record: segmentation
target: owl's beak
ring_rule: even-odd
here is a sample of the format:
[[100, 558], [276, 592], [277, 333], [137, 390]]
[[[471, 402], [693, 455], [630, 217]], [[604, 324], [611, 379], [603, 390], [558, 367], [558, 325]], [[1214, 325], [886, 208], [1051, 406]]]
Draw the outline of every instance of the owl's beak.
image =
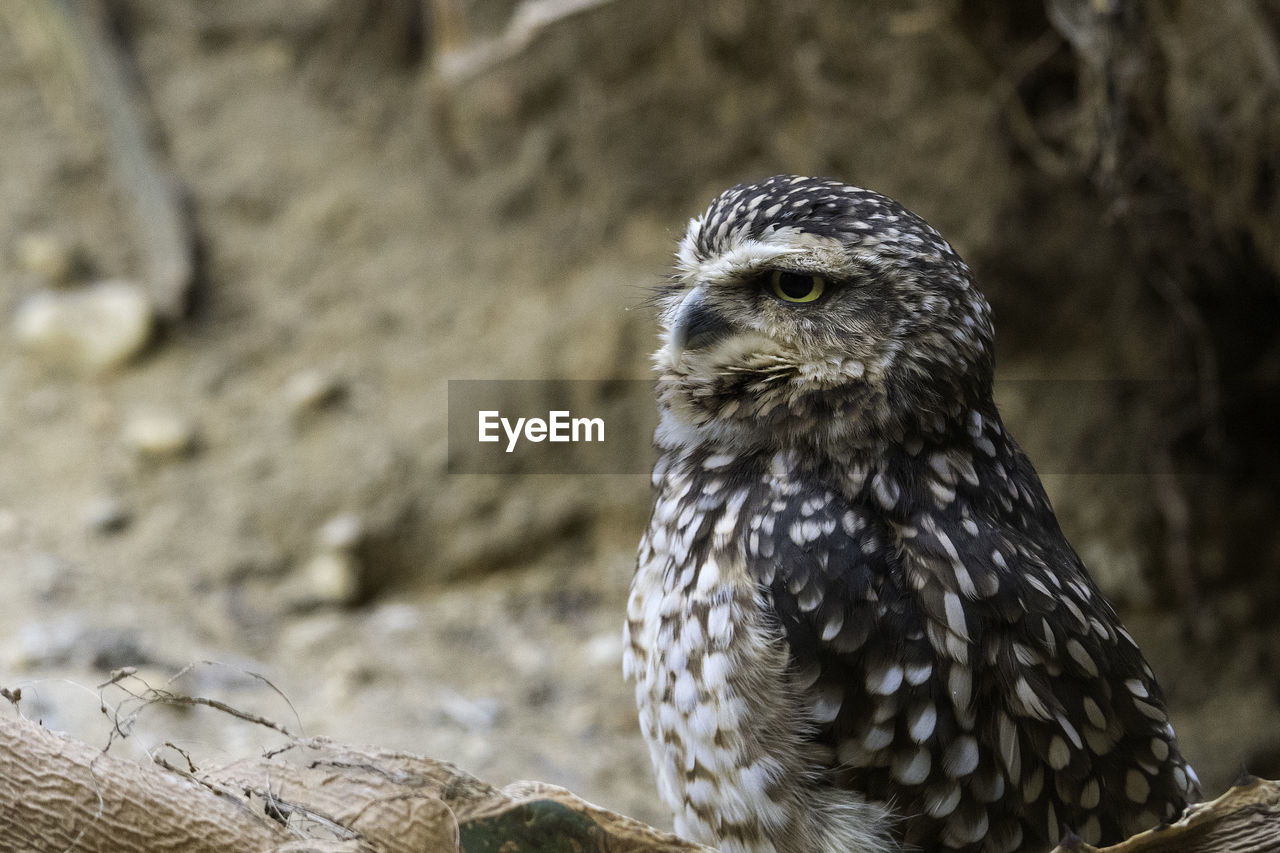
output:
[[733, 329], [728, 322], [706, 303], [706, 292], [701, 285], [688, 292], [676, 310], [674, 322], [670, 330], [668, 347], [672, 364], [678, 364], [685, 352], [700, 349], [722, 338]]

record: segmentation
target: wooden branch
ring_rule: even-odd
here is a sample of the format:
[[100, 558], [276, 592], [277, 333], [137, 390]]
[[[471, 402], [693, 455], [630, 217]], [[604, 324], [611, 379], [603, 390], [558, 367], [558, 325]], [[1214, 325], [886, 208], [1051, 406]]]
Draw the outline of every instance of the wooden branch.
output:
[[691, 853], [708, 850], [584, 801], [563, 788], [543, 783], [519, 782], [500, 790], [469, 775], [450, 764], [415, 755], [368, 747], [352, 747], [319, 739], [297, 740], [292, 747], [265, 758], [244, 760], [198, 775], [203, 782], [220, 788], [239, 790], [305, 822], [319, 820], [359, 833], [361, 839], [378, 851], [540, 851], [578, 850], [617, 853]]
[[249, 813], [241, 802], [221, 797], [200, 785], [159, 768], [119, 759], [79, 742], [61, 737], [26, 719], [0, 720], [0, 849], [36, 851], [118, 851], [125, 852], [177, 848], [192, 853], [225, 853], [229, 850], [271, 851], [291, 839], [283, 828]]
[[[379, 748], [346, 746], [321, 739], [289, 738], [286, 748], [205, 771], [153, 766], [125, 760], [57, 735], [26, 719], [0, 720], [0, 848], [39, 851], [117, 851], [131, 853], [157, 849], [179, 849], [193, 853], [225, 853], [228, 849], [272, 853], [407, 853], [411, 851], [536, 853], [567, 850], [604, 853], [708, 853], [711, 849], [690, 843], [584, 801], [561, 787], [526, 781], [499, 790], [444, 762]], [[1250, 779], [1211, 802], [1194, 806], [1178, 824], [1142, 834], [1102, 851], [1079, 842], [1058, 847], [1055, 853], [1259, 853], [1280, 849], [1280, 783]]]
[[511, 853], [572, 850], [603, 853], [705, 853], [709, 850], [589, 803], [561, 788], [541, 783], [517, 783], [501, 791], [444, 762], [383, 749], [346, 746], [319, 739], [292, 739], [289, 746], [270, 754], [195, 773], [126, 761], [57, 735], [26, 719], [0, 720], [0, 848], [39, 851], [116, 851], [127, 853], [174, 848], [191, 853], [318, 851], [325, 853], [378, 853], [507, 851]]

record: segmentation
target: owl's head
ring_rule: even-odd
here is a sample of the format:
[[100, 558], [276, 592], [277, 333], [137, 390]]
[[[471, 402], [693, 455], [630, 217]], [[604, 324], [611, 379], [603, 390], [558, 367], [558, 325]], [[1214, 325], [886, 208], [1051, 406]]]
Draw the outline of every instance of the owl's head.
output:
[[655, 355], [663, 413], [658, 442], [667, 445], [718, 443], [739, 449], [801, 445], [832, 450], [852, 445], [900, 441], [912, 434], [947, 430], [990, 396], [993, 333], [988, 305], [974, 285], [969, 270], [947, 242], [926, 222], [886, 196], [831, 180], [779, 175], [756, 185], [739, 185], [721, 194], [701, 216], [692, 220], [677, 253], [677, 272], [658, 294], [663, 345]]

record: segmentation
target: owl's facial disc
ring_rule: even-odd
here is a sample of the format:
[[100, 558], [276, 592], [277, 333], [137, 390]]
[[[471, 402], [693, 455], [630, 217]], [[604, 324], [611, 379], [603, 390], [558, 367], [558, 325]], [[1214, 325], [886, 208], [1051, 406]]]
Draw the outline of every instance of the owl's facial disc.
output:
[[789, 229], [778, 229], [758, 239], [742, 241], [711, 257], [683, 250], [679, 265], [686, 288], [671, 297], [663, 314], [665, 345], [655, 356], [659, 367], [683, 373], [696, 372], [699, 368], [717, 372], [726, 368], [742, 369], [741, 359], [763, 355], [772, 369], [778, 367], [774, 358], [785, 354], [789, 361], [797, 360], [788, 339], [800, 312], [818, 311], [832, 291], [830, 273], [845, 271], [851, 263], [838, 240]]

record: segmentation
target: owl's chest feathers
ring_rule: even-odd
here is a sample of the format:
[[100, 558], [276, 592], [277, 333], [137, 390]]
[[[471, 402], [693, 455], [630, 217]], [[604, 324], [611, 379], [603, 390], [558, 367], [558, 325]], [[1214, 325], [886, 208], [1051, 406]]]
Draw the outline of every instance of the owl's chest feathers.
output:
[[[634, 679], [642, 726], [657, 771], [660, 794], [675, 813], [677, 831], [690, 838], [723, 845], [726, 838], [741, 840], [740, 850], [755, 852], [826, 849], [801, 822], [813, 814], [814, 769], [829, 760], [810, 742], [812, 709], [805, 705], [791, 668], [787, 646], [765, 600], [769, 580], [758, 575], [760, 544], [788, 534], [771, 512], [774, 502], [806, 501], [799, 488], [775, 481], [767, 470], [745, 471], [737, 461], [711, 456], [668, 460], [659, 468], [660, 495], [642, 544], [628, 607], [625, 670]], [[811, 522], [816, 536], [824, 523], [797, 511], [794, 522], [801, 540]], [[769, 841], [791, 835], [795, 844]], [[865, 832], [875, 834], [875, 821], [868, 821]]]
[[[883, 807], [848, 790], [836, 792], [827, 773], [840, 762], [830, 741], [814, 737], [841, 711], [840, 693], [813, 683], [819, 672], [791, 660], [794, 625], [781, 625], [776, 597], [788, 599], [787, 611], [804, 619], [812, 639], [851, 651], [861, 646], [878, 623], [891, 622], [910, 583], [898, 555], [926, 539], [910, 527], [919, 510], [949, 511], [973, 473], [969, 452], [899, 448], [893, 453], [852, 454], [816, 470], [796, 451], [736, 456], [699, 448], [672, 447], [654, 470], [659, 495], [642, 545], [629, 601], [624, 667], [634, 681], [643, 730], [658, 776], [660, 794], [675, 813], [678, 833], [724, 847], [724, 838], [758, 839], [735, 849], [760, 853], [771, 851], [888, 849]], [[885, 661], [885, 673], [902, 671]]]
[[[775, 566], [802, 551], [812, 560], [827, 560], [826, 540], [838, 527], [847, 498], [816, 481], [796, 474], [794, 454], [783, 451], [763, 459], [671, 451], [654, 471], [659, 493], [647, 532], [642, 540], [628, 608], [628, 671], [636, 677], [640, 701], [671, 701], [691, 711], [695, 704], [769, 691], [789, 693], [788, 652], [766, 598], [775, 579]], [[875, 539], [873, 531], [855, 530], [862, 522], [846, 511], [840, 538]], [[865, 468], [853, 464], [852, 473], [860, 488], [873, 489]]]
[[624, 668], [634, 681], [643, 732], [657, 773], [659, 793], [673, 811], [677, 833], [693, 839], [717, 844], [728, 829], [742, 836], [762, 836], [786, 828], [786, 810], [777, 803], [776, 781], [784, 774], [771, 756], [768, 717], [780, 714], [790, 701], [779, 693], [787, 655], [764, 625], [755, 587], [747, 575], [735, 522], [746, 497], [737, 492], [696, 487], [686, 471], [668, 470], [650, 526], [642, 542], [628, 606]]

